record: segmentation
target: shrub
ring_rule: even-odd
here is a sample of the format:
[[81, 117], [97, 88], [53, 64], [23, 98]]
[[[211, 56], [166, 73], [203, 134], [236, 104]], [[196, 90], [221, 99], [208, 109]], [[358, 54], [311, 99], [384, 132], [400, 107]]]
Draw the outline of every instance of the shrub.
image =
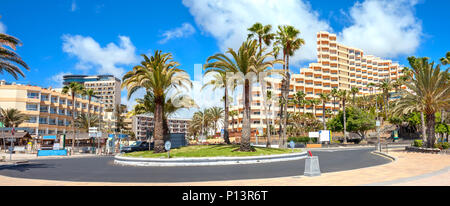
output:
[[449, 143], [448, 142], [444, 142], [442, 143], [438, 143], [434, 145], [434, 148], [438, 148], [442, 150], [443, 149], [448, 149], [449, 147]]
[[414, 140], [413, 146], [416, 147], [422, 147], [423, 145], [423, 141], [421, 140]]
[[448, 149], [450, 145], [449, 142], [443, 142], [442, 144], [441, 142], [443, 149]]
[[296, 143], [301, 143], [305, 144], [311, 141], [313, 142], [317, 142], [317, 138], [301, 137], [289, 137], [288, 140], [288, 142], [293, 141]]

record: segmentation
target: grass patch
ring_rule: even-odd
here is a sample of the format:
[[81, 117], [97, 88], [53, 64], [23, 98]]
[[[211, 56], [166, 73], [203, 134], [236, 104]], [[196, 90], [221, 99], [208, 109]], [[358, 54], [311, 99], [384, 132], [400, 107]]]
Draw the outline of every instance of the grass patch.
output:
[[[268, 155], [283, 154], [292, 153], [292, 149], [265, 148], [255, 147], [256, 152], [248, 152], [232, 151], [239, 148], [239, 145], [196, 145], [194, 146], [189, 146], [183, 147], [176, 149], [171, 149], [170, 154], [171, 158], [192, 157], [231, 157], [254, 156]], [[154, 154], [153, 151], [142, 151], [138, 152], [134, 152], [125, 154], [122, 156], [129, 157], [155, 158], [167, 158], [167, 153]], [[301, 152], [301, 149], [294, 149], [294, 152]]]

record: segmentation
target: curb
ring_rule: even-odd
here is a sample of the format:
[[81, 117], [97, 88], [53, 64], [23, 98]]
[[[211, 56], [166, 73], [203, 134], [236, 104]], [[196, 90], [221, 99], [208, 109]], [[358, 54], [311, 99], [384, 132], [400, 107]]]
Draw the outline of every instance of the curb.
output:
[[171, 159], [157, 158], [140, 158], [124, 157], [120, 155], [116, 155], [115, 158], [114, 163], [119, 165], [132, 166], [157, 166], [161, 167], [182, 166], [208, 166], [227, 165], [250, 164], [263, 163], [276, 162], [296, 160], [305, 159], [307, 156], [307, 152], [303, 152], [299, 153], [290, 154], [272, 155], [260, 156], [240, 157], [222, 157], [200, 158], [175, 158]]
[[372, 153], [377, 154], [384, 157], [392, 160], [393, 161], [397, 161], [397, 158], [394, 156], [389, 155], [389, 154], [377, 151], [373, 151]]

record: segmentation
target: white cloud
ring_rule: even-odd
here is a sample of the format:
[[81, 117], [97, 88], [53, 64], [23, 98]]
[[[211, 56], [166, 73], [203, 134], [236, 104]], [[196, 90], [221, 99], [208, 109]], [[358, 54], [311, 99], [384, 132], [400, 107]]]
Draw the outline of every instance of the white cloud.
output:
[[1, 21], [0, 23], [0, 33], [6, 33], [6, 25], [4, 25]]
[[76, 11], [77, 7], [76, 1], [74, 0], [73, 0], [71, 6], [71, 10], [72, 12]]
[[361, 48], [367, 53], [382, 57], [391, 58], [404, 54], [412, 54], [418, 48], [422, 34], [422, 29], [421, 22], [414, 15], [414, 7], [418, 1], [397, 0], [389, 1], [367, 0], [362, 3], [357, 2], [350, 10], [350, 18], [353, 25], [344, 29], [339, 35], [338, 41], [356, 48]]
[[48, 79], [50, 83], [49, 86], [52, 86], [54, 88], [59, 88], [63, 87], [63, 76], [67, 75], [71, 75], [73, 73], [67, 72], [61, 72], [53, 76]]
[[63, 51], [78, 58], [79, 61], [76, 66], [77, 69], [87, 72], [94, 69], [93, 73], [98, 74], [111, 74], [121, 79], [125, 69], [117, 65], [129, 65], [139, 63], [139, 58], [135, 53], [136, 48], [127, 36], [119, 36], [120, 41], [118, 45], [110, 43], [105, 47], [101, 47], [99, 43], [92, 38], [78, 35], [63, 35]]
[[205, 32], [216, 38], [220, 48], [223, 52], [229, 48], [237, 49], [246, 38], [248, 33], [247, 29], [252, 26], [255, 22], [260, 22], [263, 24], [270, 24], [273, 26], [272, 33], [277, 30], [278, 25], [293, 25], [301, 31], [300, 37], [305, 39], [306, 44], [299, 50], [291, 60], [291, 64], [297, 64], [301, 61], [317, 59], [317, 53], [316, 34], [320, 31], [330, 31], [332, 30], [328, 23], [319, 19], [318, 13], [311, 8], [309, 4], [299, 0], [283, 0], [282, 2], [274, 0], [218, 0], [214, 1], [202, 0], [183, 0], [183, 4], [189, 8], [190, 12], [194, 17], [197, 25]]
[[187, 23], [183, 23], [182, 26], [171, 30], [166, 31], [161, 35], [165, 38], [159, 41], [160, 44], [163, 44], [170, 40], [174, 38], [179, 38], [186, 37], [190, 36], [195, 33], [196, 30], [195, 29], [191, 24]]

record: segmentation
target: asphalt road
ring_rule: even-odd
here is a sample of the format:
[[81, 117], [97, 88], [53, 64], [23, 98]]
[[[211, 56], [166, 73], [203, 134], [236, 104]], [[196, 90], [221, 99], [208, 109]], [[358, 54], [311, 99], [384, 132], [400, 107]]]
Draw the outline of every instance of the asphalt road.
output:
[[[183, 167], [141, 167], [119, 166], [113, 164], [113, 157], [96, 157], [94, 158], [59, 159], [35, 160], [25, 164], [12, 167], [0, 168], [0, 175], [12, 177], [23, 178], [68, 181], [93, 182], [188, 182], [229, 180], [248, 179], [271, 178], [303, 175], [304, 172], [305, 160], [300, 160], [281, 162], [243, 165], [215, 166]], [[381, 156], [371, 154], [372, 148], [365, 149], [333, 151], [313, 151], [313, 156], [319, 156], [320, 168], [322, 173], [355, 169], [384, 164], [391, 161]]]

